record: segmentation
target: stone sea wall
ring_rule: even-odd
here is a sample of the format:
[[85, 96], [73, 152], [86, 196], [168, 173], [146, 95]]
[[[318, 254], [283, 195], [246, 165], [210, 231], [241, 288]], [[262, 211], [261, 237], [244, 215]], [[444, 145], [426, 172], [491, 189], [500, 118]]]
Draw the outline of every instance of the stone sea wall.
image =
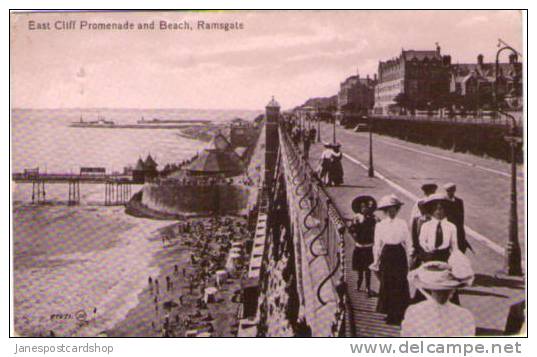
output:
[[158, 184], [150, 183], [143, 186], [141, 204], [152, 210], [171, 215], [182, 215], [186, 216], [197, 215], [203, 215], [216, 213], [223, 214], [245, 214], [248, 202], [248, 198], [250, 191], [253, 187], [233, 184], [229, 185], [184, 185], [177, 183], [164, 183]]

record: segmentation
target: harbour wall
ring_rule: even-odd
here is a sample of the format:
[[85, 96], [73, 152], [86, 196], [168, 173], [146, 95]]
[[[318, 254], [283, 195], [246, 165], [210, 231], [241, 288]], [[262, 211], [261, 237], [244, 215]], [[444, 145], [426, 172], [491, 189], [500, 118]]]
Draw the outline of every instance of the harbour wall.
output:
[[161, 212], [166, 215], [185, 216], [205, 215], [217, 213], [220, 214], [235, 214], [239, 215], [246, 214], [249, 194], [253, 187], [235, 184], [211, 185], [185, 185], [178, 183], [159, 183], [161, 184], [147, 183], [142, 190], [141, 204], [153, 211]]

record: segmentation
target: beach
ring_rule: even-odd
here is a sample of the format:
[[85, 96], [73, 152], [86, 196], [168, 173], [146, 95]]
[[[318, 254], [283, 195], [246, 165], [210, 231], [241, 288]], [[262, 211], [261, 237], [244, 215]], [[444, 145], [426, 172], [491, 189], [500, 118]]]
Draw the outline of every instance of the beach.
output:
[[157, 270], [149, 264], [160, 245], [149, 239], [155, 234], [157, 229], [170, 223], [136, 218], [125, 215], [122, 207], [70, 207], [60, 206], [48, 207], [24, 205], [14, 208], [14, 260], [14, 282], [15, 330], [18, 334], [26, 336], [56, 335], [61, 336], [94, 336], [121, 320], [137, 302], [137, 295], [143, 287], [147, 274]]
[[[171, 240], [164, 242], [153, 257], [152, 271], [159, 273], [147, 275], [144, 288], [138, 295], [138, 304], [120, 321], [112, 328], [106, 331], [105, 335], [111, 337], [184, 337], [189, 332], [201, 337], [230, 337], [236, 335], [238, 323], [237, 318], [240, 307], [240, 301], [236, 299], [236, 292], [240, 290], [240, 276], [246, 265], [238, 266], [233, 275], [228, 275], [225, 283], [217, 284], [214, 271], [224, 269], [223, 261], [215, 257], [217, 252], [221, 252], [225, 258], [229, 252], [222, 249], [229, 241], [231, 231], [235, 243], [244, 242], [248, 235], [246, 230], [229, 231], [230, 227], [245, 227], [245, 219], [236, 217], [220, 217], [215, 225], [215, 218], [193, 218], [169, 225], [161, 230], [161, 235], [167, 236]], [[206, 304], [204, 302], [204, 290], [211, 287], [218, 288], [215, 300]], [[186, 223], [202, 229], [191, 233], [178, 233], [178, 227]], [[170, 290], [165, 282], [169, 279], [171, 283]], [[208, 257], [206, 266], [204, 262], [204, 257]], [[165, 328], [167, 319], [170, 327]], [[207, 234], [203, 235], [202, 230], [206, 230]], [[159, 286], [157, 293], [156, 280]], [[151, 283], [147, 282], [151, 276]], [[192, 261], [192, 255], [196, 261]]]

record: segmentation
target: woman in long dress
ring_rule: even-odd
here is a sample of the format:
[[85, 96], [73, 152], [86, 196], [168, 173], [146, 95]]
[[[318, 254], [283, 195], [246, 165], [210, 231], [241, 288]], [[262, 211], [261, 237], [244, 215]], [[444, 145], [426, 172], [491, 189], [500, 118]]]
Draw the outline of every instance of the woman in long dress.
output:
[[329, 185], [339, 186], [339, 185], [343, 184], [343, 177], [344, 175], [342, 163], [341, 164], [342, 158], [342, 153], [340, 150], [341, 145], [338, 143], [334, 143], [332, 146], [333, 152], [331, 157], [329, 173]]
[[352, 269], [358, 272], [357, 290], [360, 290], [365, 276], [365, 285], [368, 297], [372, 297], [373, 293], [371, 289], [371, 272], [368, 268], [373, 261], [373, 246], [376, 221], [373, 213], [376, 208], [376, 202], [372, 196], [357, 196], [352, 203], [352, 209], [356, 214], [349, 228], [349, 231], [355, 242], [352, 260]]
[[[433, 194], [426, 199], [422, 204], [425, 210], [430, 213], [430, 218], [427, 222], [423, 223], [419, 232], [418, 244], [414, 250], [415, 261], [413, 266], [419, 266], [425, 263], [433, 261], [448, 262], [451, 255], [455, 252], [459, 252], [456, 226], [447, 220], [446, 209], [447, 201], [447, 197], [441, 194]], [[414, 303], [425, 300], [425, 298], [419, 290], [413, 300]], [[454, 293], [452, 297], [452, 302], [458, 304], [459, 300], [458, 293]]]
[[383, 197], [379, 202], [378, 209], [384, 212], [385, 217], [376, 225], [373, 250], [374, 261], [370, 267], [373, 270], [378, 272], [380, 283], [379, 295], [377, 311], [387, 315], [386, 320], [387, 323], [396, 325], [400, 324], [410, 300], [409, 287], [407, 279], [408, 269], [408, 258], [411, 254], [412, 244], [408, 227], [405, 221], [396, 217], [403, 203], [396, 196], [391, 195]]
[[328, 176], [331, 165], [332, 156], [334, 152], [330, 143], [324, 143], [325, 150], [322, 153], [320, 159], [318, 171], [319, 171], [319, 177], [322, 183], [325, 184], [327, 183], [327, 176]]

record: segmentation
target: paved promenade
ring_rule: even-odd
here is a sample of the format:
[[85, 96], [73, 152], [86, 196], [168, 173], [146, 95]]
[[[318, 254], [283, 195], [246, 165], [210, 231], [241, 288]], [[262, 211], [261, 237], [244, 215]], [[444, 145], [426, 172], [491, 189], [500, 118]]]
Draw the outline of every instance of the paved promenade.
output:
[[[479, 335], [495, 335], [503, 332], [510, 305], [524, 297], [524, 286], [522, 282], [496, 279], [493, 275], [504, 266], [504, 248], [508, 235], [509, 191], [509, 167], [507, 163], [410, 143], [384, 136], [374, 135], [373, 140], [374, 150], [375, 178], [368, 178], [367, 173], [369, 140], [368, 133], [358, 133], [338, 127], [336, 133], [337, 139], [342, 145], [345, 182], [341, 187], [329, 187], [327, 191], [344, 217], [351, 218], [353, 214], [350, 205], [353, 198], [360, 194], [369, 194], [378, 199], [384, 195], [394, 193], [405, 203], [399, 216], [407, 221], [416, 198], [421, 196], [420, 187], [423, 182], [429, 180], [437, 182], [440, 187], [447, 182], [457, 183], [457, 195], [465, 200], [466, 221], [468, 238], [476, 253], [467, 252], [476, 273], [475, 285], [461, 292], [461, 305], [471, 310], [475, 314]], [[357, 325], [357, 336], [393, 336], [398, 334], [398, 329], [384, 324], [380, 315], [373, 313], [376, 302], [375, 298], [368, 299], [364, 293], [351, 289], [351, 293]], [[524, 251], [524, 209], [523, 180], [520, 174], [518, 195], [521, 246]], [[315, 169], [323, 148], [320, 144], [314, 144], [310, 152], [310, 161]], [[322, 125], [321, 138], [326, 141], [332, 141], [332, 125]], [[356, 273], [349, 271], [352, 289], [356, 284]], [[378, 291], [378, 282], [374, 278], [373, 288]], [[347, 255], [349, 269], [351, 251]], [[351, 241], [346, 246], [353, 246]]]

